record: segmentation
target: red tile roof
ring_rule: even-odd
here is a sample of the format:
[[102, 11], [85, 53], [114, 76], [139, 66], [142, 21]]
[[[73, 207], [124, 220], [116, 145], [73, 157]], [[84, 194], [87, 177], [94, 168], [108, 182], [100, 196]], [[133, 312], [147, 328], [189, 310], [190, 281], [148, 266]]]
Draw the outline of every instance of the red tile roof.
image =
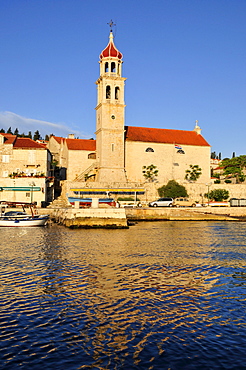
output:
[[148, 142], [159, 143], [178, 144], [200, 146], [210, 146], [205, 139], [194, 131], [189, 131], [169, 129], [162, 129], [139, 127], [125, 126], [126, 134], [126, 141], [135, 141]]
[[9, 134], [5, 133], [1, 133], [1, 135], [5, 137], [4, 145], [5, 144], [13, 144], [16, 138], [16, 135]]
[[13, 146], [15, 148], [19, 148], [28, 149], [26, 148], [35, 149], [45, 149], [45, 146], [42, 144], [40, 144], [33, 140], [29, 138], [27, 138], [17, 137], [15, 142]]
[[95, 151], [96, 149], [96, 140], [82, 139], [66, 139], [66, 143], [69, 150], [80, 150]]
[[34, 148], [41, 149], [45, 149], [47, 144], [39, 143], [29, 138], [18, 137], [15, 135], [5, 133], [1, 133], [5, 138], [6, 139], [4, 143], [5, 144], [13, 144], [13, 148], [30, 148], [30, 149]]
[[65, 140], [64, 138], [55, 136], [52, 136], [60, 145], [62, 141]]

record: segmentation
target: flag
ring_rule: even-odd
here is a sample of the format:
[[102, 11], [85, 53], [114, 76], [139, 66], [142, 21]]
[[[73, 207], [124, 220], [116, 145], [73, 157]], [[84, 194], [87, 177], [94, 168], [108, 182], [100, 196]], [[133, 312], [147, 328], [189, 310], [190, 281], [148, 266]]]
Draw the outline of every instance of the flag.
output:
[[182, 147], [179, 145], [175, 144], [175, 149], [180, 150], [182, 150]]

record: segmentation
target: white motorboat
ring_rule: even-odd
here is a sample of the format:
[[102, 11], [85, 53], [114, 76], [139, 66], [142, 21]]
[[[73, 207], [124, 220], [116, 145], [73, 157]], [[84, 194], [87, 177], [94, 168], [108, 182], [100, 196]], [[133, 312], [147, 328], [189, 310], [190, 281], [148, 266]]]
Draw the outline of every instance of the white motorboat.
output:
[[[38, 215], [35, 205], [33, 203], [17, 202], [12, 202], [0, 201], [0, 227], [22, 227], [41, 226], [45, 226], [49, 218], [49, 215]], [[8, 211], [6, 207], [22, 207], [22, 211], [14, 210]], [[30, 211], [30, 213], [25, 212], [27, 207]]]

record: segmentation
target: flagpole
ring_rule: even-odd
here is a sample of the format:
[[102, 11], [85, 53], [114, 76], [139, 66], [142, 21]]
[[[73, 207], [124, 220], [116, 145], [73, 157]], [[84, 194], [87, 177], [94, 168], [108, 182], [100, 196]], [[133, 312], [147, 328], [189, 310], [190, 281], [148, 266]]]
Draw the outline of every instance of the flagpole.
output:
[[174, 181], [174, 160], [175, 146], [175, 142], [173, 142], [173, 151], [172, 166], [172, 178]]

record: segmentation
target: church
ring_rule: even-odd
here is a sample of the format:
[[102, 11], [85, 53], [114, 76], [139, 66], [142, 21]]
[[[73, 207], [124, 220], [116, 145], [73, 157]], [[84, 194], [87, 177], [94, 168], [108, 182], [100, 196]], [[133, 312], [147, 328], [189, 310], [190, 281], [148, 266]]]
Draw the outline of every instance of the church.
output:
[[126, 78], [122, 76], [123, 55], [115, 46], [113, 33], [111, 29], [107, 46], [101, 52], [99, 58], [100, 70], [99, 77], [96, 82], [97, 88], [96, 121], [96, 140], [88, 140], [76, 139], [71, 136], [67, 139], [53, 136], [50, 140], [48, 147], [58, 162], [58, 166], [66, 168], [66, 181], [86, 181], [91, 186], [98, 184], [129, 184], [133, 183], [144, 184], [146, 180], [143, 175], [143, 166], [155, 165], [158, 170], [158, 175], [156, 179], [160, 185], [165, 184], [170, 180], [175, 180], [184, 184], [186, 171], [192, 165], [198, 165], [201, 169], [201, 175], [197, 182], [204, 183], [210, 180], [210, 146], [201, 134], [201, 130], [196, 120], [194, 129], [190, 131], [183, 130], [137, 127], [125, 125], [125, 111], [126, 107], [124, 98], [125, 82]]

